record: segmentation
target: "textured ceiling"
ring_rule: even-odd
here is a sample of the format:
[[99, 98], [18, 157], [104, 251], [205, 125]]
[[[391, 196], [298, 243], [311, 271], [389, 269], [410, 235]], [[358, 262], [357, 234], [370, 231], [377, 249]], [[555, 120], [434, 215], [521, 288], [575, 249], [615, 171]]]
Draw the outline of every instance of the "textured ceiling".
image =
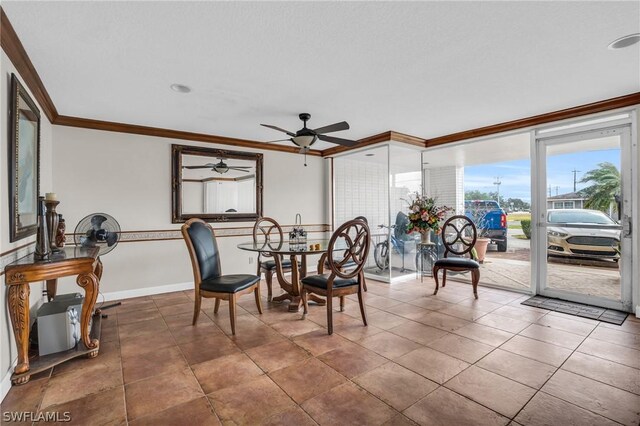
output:
[[[390, 130], [428, 138], [588, 103], [640, 91], [640, 45], [617, 51], [607, 50], [608, 43], [624, 35], [640, 31], [640, 2], [264, 2], [25, 2], [3, 1], [3, 6], [60, 113], [66, 115], [258, 140], [279, 139], [280, 133], [258, 126], [267, 122], [293, 131], [301, 128], [297, 113], [311, 112], [310, 128], [347, 120], [352, 129], [334, 135], [357, 139]], [[183, 96], [168, 89], [171, 83], [189, 84], [194, 92]], [[313, 148], [325, 148], [334, 145], [318, 143]]]

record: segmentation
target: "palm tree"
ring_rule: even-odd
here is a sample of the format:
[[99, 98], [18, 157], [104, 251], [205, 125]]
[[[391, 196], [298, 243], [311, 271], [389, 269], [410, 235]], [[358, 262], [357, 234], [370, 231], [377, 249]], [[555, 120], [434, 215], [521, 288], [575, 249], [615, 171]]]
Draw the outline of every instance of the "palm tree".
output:
[[600, 210], [606, 212], [610, 211], [613, 202], [613, 211], [617, 211], [618, 208], [617, 203], [614, 203], [616, 195], [620, 194], [621, 183], [620, 176], [620, 172], [615, 165], [609, 162], [598, 163], [598, 168], [587, 172], [580, 181], [581, 183], [594, 182], [591, 186], [585, 188], [581, 191], [586, 197], [585, 207]]

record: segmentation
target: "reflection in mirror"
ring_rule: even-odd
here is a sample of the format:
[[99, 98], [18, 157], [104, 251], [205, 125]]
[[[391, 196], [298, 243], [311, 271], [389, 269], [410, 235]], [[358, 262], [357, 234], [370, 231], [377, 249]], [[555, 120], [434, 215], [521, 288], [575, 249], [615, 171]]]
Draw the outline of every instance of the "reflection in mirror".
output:
[[200, 156], [190, 155], [182, 155], [182, 180], [183, 184], [182, 197], [182, 203], [183, 213], [190, 214], [213, 213], [251, 213], [256, 211], [256, 162], [236, 159], [218, 158], [216, 162], [211, 162], [207, 159]]
[[262, 154], [173, 145], [174, 199], [174, 223], [183, 222], [195, 216], [210, 221], [234, 221], [251, 220], [260, 216], [262, 200]]

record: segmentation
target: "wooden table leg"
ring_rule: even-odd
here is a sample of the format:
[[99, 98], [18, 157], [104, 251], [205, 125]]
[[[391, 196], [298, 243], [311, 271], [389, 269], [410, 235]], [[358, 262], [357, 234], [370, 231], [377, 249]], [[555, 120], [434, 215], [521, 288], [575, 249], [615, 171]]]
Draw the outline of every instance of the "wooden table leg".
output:
[[99, 286], [99, 282], [97, 276], [93, 273], [86, 273], [78, 276], [77, 280], [77, 284], [85, 290], [85, 299], [82, 307], [81, 322], [81, 335], [84, 345], [89, 349], [97, 349], [89, 353], [88, 357], [92, 358], [98, 355], [99, 343], [98, 339], [90, 339], [90, 333], [89, 324], [97, 298]]
[[57, 279], [46, 280], [46, 287], [47, 297], [48, 301], [50, 301], [56, 296], [57, 290]]
[[[8, 295], [8, 303], [10, 316], [18, 353], [18, 361], [14, 371], [15, 374], [21, 374], [29, 371], [29, 357], [28, 359], [30, 314], [29, 309], [29, 300], [30, 288], [28, 282], [23, 284], [9, 286]], [[13, 384], [23, 384], [29, 381], [30, 376], [24, 376], [14, 380]]]

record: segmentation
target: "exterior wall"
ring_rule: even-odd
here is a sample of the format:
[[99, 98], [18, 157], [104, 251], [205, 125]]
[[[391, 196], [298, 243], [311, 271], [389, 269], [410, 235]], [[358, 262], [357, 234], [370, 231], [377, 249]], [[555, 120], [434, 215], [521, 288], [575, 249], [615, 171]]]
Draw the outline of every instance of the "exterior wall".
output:
[[424, 168], [424, 183], [425, 193], [429, 196], [437, 198], [439, 204], [445, 205], [455, 209], [456, 214], [464, 214], [464, 167], [448, 166], [450, 167], [428, 168]]

